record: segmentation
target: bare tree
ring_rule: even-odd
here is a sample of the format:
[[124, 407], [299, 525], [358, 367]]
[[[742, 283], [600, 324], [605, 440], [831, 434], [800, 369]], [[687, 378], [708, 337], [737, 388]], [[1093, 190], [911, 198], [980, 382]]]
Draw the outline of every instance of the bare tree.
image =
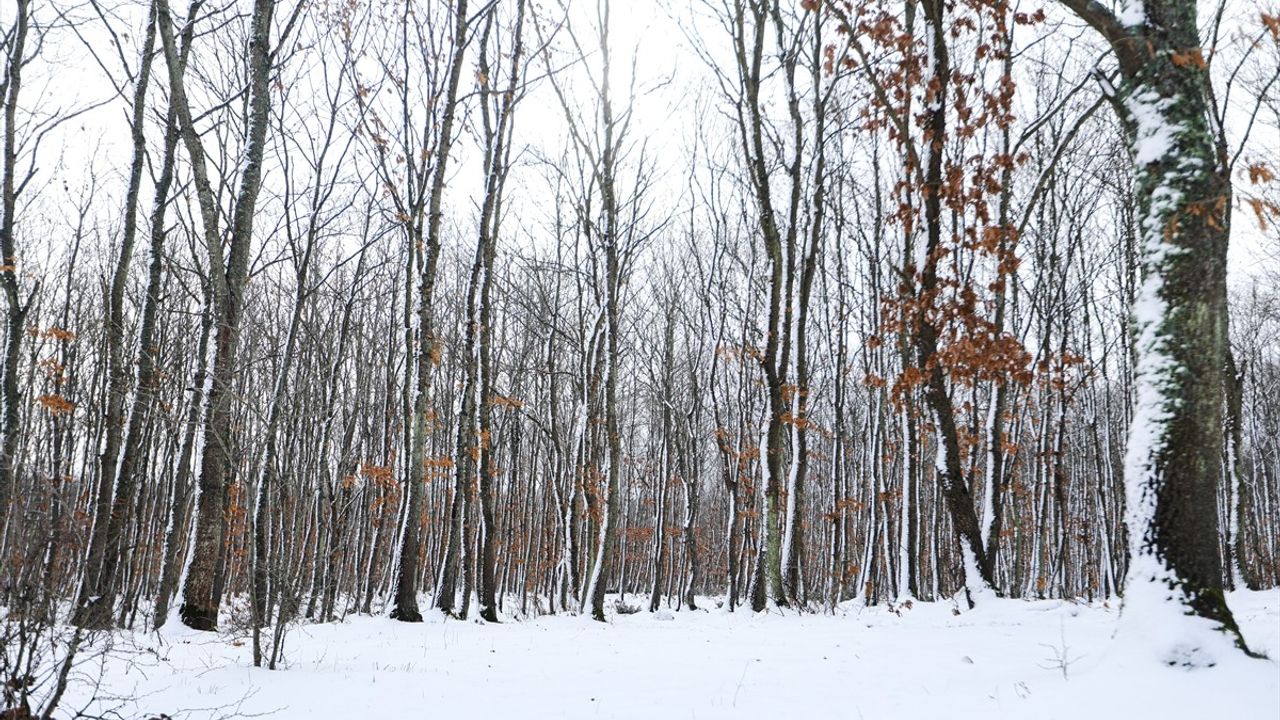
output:
[[[246, 119], [246, 143], [243, 166], [226, 239], [223, 235], [218, 204], [208, 175], [204, 142], [198, 132], [181, 73], [182, 64], [173, 31], [173, 21], [167, 0], [157, 0], [161, 35], [168, 69], [171, 100], [176, 107], [182, 139], [193, 167], [210, 270], [216, 330], [214, 355], [203, 430], [205, 441], [200, 470], [195, 541], [184, 587], [181, 613], [184, 624], [201, 631], [217, 628], [219, 602], [215, 586], [218, 559], [222, 553], [224, 533], [223, 496], [233, 471], [232, 436], [233, 381], [253, 234], [255, 209], [261, 185], [263, 162], [270, 112], [271, 32], [276, 0], [255, 0], [250, 26], [248, 50], [250, 110]], [[195, 3], [187, 22], [192, 23], [200, 4]]]

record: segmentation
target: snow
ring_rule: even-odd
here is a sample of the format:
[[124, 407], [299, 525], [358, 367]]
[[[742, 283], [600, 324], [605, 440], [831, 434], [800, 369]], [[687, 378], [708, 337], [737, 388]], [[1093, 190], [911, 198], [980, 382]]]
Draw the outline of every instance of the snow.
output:
[[[353, 616], [340, 623], [299, 626], [287, 635], [285, 668], [275, 671], [251, 668], [251, 643], [228, 634], [195, 633], [174, 622], [159, 633], [121, 634], [105, 662], [104, 692], [124, 699], [104, 699], [89, 711], [113, 709], [124, 717], [216, 718], [269, 712], [271, 718], [524, 717], [610, 718], [901, 717], [1082, 719], [1087, 718], [1280, 718], [1280, 673], [1274, 660], [1250, 660], [1237, 653], [1213, 668], [1190, 670], [1159, 665], [1128, 651], [1125, 641], [1113, 639], [1117, 605], [999, 599], [957, 615], [953, 603], [918, 603], [892, 610], [846, 603], [835, 615], [697, 611], [613, 615], [602, 625], [582, 616], [551, 616], [494, 625], [447, 620], [432, 612], [421, 624], [404, 624], [383, 618]], [[1252, 645], [1280, 656], [1280, 590], [1232, 593], [1230, 599]], [[73, 685], [65, 708], [80, 708], [89, 688]]]
[[1118, 10], [1118, 19], [1124, 25], [1130, 27], [1143, 26], [1146, 22], [1146, 15], [1141, 0], [1123, 0]]
[[[1174, 102], [1149, 87], [1140, 87], [1123, 101], [1133, 132], [1131, 150], [1139, 178], [1138, 187], [1147, 186], [1149, 195], [1140, 220], [1143, 279], [1133, 305], [1135, 359], [1133, 413], [1125, 455], [1126, 520], [1132, 557], [1126, 582], [1125, 619], [1120, 633], [1146, 646], [1146, 658], [1177, 665], [1210, 666], [1237, 653], [1231, 642], [1208, 621], [1187, 615], [1179, 582], [1155, 549], [1154, 530], [1157, 500], [1163, 481], [1159, 460], [1168, 440], [1168, 423], [1180, 407], [1180, 378], [1185, 371], [1171, 354], [1168, 322], [1171, 310], [1165, 297], [1163, 276], [1170, 256], [1182, 250], [1167, 237], [1184, 197], [1176, 182], [1180, 174], [1199, 171], [1200, 160], [1190, 153], [1174, 158], [1174, 167], [1152, 167], [1152, 163], [1168, 162], [1179, 136], [1190, 130], [1167, 117]], [[1132, 0], [1123, 9], [1126, 24], [1142, 22], [1142, 9]]]
[[[1157, 500], [1163, 481], [1158, 464], [1161, 452], [1167, 443], [1168, 424], [1181, 402], [1178, 389], [1183, 370], [1171, 353], [1167, 323], [1171, 310], [1164, 296], [1164, 270], [1170, 254], [1182, 251], [1168, 239], [1168, 231], [1182, 201], [1182, 193], [1167, 175], [1195, 171], [1200, 160], [1188, 153], [1164, 176], [1157, 175], [1141, 220], [1142, 262], [1146, 271], [1132, 308], [1135, 336], [1134, 400], [1125, 460], [1126, 518], [1132, 557], [1126, 582], [1125, 617], [1121, 633], [1146, 646], [1146, 658], [1160, 662], [1193, 666], [1209, 666], [1237, 653], [1232, 642], [1209, 621], [1187, 615], [1178, 579], [1156, 552], [1154, 533]], [[1166, 117], [1171, 101], [1144, 87], [1124, 101], [1134, 128], [1132, 151], [1140, 180], [1148, 173], [1162, 171], [1148, 167], [1151, 163], [1167, 160], [1179, 134], [1187, 129]]]
[[996, 394], [998, 390], [993, 386], [986, 421], [986, 432], [989, 446], [984, 454], [985, 458], [983, 477], [983, 493], [980, 518], [980, 539], [984, 548], [990, 547], [990, 538], [996, 516], [995, 507], [994, 479], [996, 475], [996, 456], [1000, 444], [1004, 441], [1004, 437], [996, 437], [997, 407]]
[[1135, 137], [1133, 143], [1133, 153], [1135, 165], [1140, 169], [1149, 163], [1162, 159], [1173, 146], [1174, 137], [1179, 126], [1166, 120], [1165, 111], [1170, 103], [1167, 99], [1163, 99], [1153, 90], [1147, 88], [1136, 92], [1124, 102], [1129, 115], [1135, 126]]

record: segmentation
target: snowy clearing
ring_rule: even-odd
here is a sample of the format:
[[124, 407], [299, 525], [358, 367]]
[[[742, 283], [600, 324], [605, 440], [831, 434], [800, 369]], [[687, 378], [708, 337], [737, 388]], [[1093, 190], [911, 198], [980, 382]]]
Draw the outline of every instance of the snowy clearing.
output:
[[[844, 606], [838, 615], [759, 615], [719, 611], [619, 615], [602, 625], [584, 617], [554, 616], [496, 626], [431, 617], [423, 624], [407, 625], [383, 618], [352, 616], [342, 623], [300, 626], [289, 635], [285, 670], [252, 669], [248, 641], [226, 634], [196, 633], [172, 622], [159, 634], [124, 634], [106, 659], [101, 694], [115, 697], [86, 707], [90, 714], [143, 719], [164, 713], [176, 719], [257, 716], [280, 718], [366, 718], [432, 717], [467, 712], [480, 717], [670, 718], [815, 717], [868, 718], [1147, 718], [1280, 718], [1280, 664], [1232, 656], [1215, 668], [1192, 671], [1160, 668], [1111, 637], [1117, 618], [1115, 604], [1080, 605], [1062, 601], [996, 600], [957, 616], [949, 603], [920, 603], [898, 615], [884, 607]], [[1233, 593], [1230, 601], [1251, 643], [1272, 657], [1280, 656], [1280, 590]], [[84, 706], [89, 688], [73, 687], [67, 709]], [[1065, 679], [1058, 657], [1068, 659]]]

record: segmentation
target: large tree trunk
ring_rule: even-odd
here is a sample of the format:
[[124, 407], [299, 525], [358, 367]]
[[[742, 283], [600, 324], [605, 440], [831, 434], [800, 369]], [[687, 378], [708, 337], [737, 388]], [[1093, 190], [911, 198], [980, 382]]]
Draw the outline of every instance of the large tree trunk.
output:
[[1200, 50], [1195, 0], [1146, 0], [1120, 18], [1090, 0], [1064, 0], [1067, 5], [1106, 38], [1116, 53], [1124, 83], [1119, 89], [1104, 83], [1128, 136], [1136, 174], [1142, 279], [1133, 310], [1135, 374], [1133, 414], [1125, 462], [1126, 516], [1131, 551], [1123, 612], [1136, 637], [1173, 637], [1171, 646], [1158, 648], [1162, 662], [1184, 665], [1213, 664], [1213, 648], [1222, 638], [1198, 632], [1185, 616], [1204, 618], [1240, 648], [1248, 650], [1224, 598], [1217, 493], [1222, 476], [1224, 381], [1227, 341], [1226, 267], [1230, 180], [1216, 159], [1213, 134], [1207, 120], [1213, 110], [1205, 93], [1205, 64]]

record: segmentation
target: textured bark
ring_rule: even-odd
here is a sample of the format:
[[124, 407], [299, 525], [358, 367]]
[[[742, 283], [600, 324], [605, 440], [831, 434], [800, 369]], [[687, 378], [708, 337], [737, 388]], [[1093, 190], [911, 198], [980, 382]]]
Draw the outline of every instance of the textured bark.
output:
[[30, 303], [22, 303], [17, 276], [18, 251], [14, 233], [17, 195], [17, 113], [22, 84], [22, 69], [25, 62], [26, 45], [31, 9], [30, 0], [18, 0], [6, 66], [4, 103], [3, 154], [0, 158], [0, 289], [4, 293], [7, 310], [3, 369], [0, 378], [0, 510], [0, 550], [4, 544], [16, 474], [21, 399], [18, 383], [18, 366], [25, 319], [30, 309]]
[[1244, 566], [1245, 548], [1241, 526], [1245, 511], [1246, 486], [1251, 478], [1245, 467], [1243, 429], [1243, 393], [1245, 385], [1245, 368], [1237, 365], [1233, 351], [1228, 342], [1224, 372], [1224, 380], [1226, 384], [1225, 433], [1224, 479], [1229, 489], [1226, 495], [1228, 506], [1228, 525], [1224, 534], [1224, 577], [1228, 589], [1250, 587], [1243, 570]]
[[[1125, 476], [1131, 563], [1126, 585], [1130, 594], [1138, 584], [1166, 585], [1150, 594], [1163, 594], [1172, 589], [1188, 612], [1213, 622], [1248, 651], [1224, 597], [1217, 494], [1222, 477], [1227, 319], [1226, 286], [1230, 177], [1217, 160], [1214, 137], [1207, 120], [1213, 110], [1207, 97], [1194, 0], [1143, 0], [1141, 23], [1128, 26], [1092, 0], [1064, 0], [1065, 4], [1106, 38], [1117, 55], [1124, 84], [1118, 90], [1103, 84], [1129, 136], [1135, 163], [1145, 309], [1135, 315], [1135, 419], [1131, 428]], [[1153, 130], [1167, 134], [1164, 148], [1151, 147]], [[1147, 612], [1149, 607], [1130, 608], [1129, 612]]]
[[233, 207], [228, 242], [224, 245], [218, 218], [219, 211], [207, 173], [204, 148], [194, 122], [180, 71], [181, 65], [174, 38], [168, 0], [157, 0], [172, 101], [177, 109], [183, 142], [191, 158], [209, 262], [215, 323], [214, 352], [203, 432], [204, 450], [200, 465], [195, 541], [183, 590], [182, 621], [195, 630], [213, 630], [217, 627], [220, 596], [218, 566], [223, 555], [225, 496], [233, 475], [233, 389], [245, 284], [247, 280], [256, 204], [260, 188], [270, 109], [271, 29], [276, 0], [255, 0], [250, 26], [248, 46], [249, 74], [249, 107], [244, 165]]

